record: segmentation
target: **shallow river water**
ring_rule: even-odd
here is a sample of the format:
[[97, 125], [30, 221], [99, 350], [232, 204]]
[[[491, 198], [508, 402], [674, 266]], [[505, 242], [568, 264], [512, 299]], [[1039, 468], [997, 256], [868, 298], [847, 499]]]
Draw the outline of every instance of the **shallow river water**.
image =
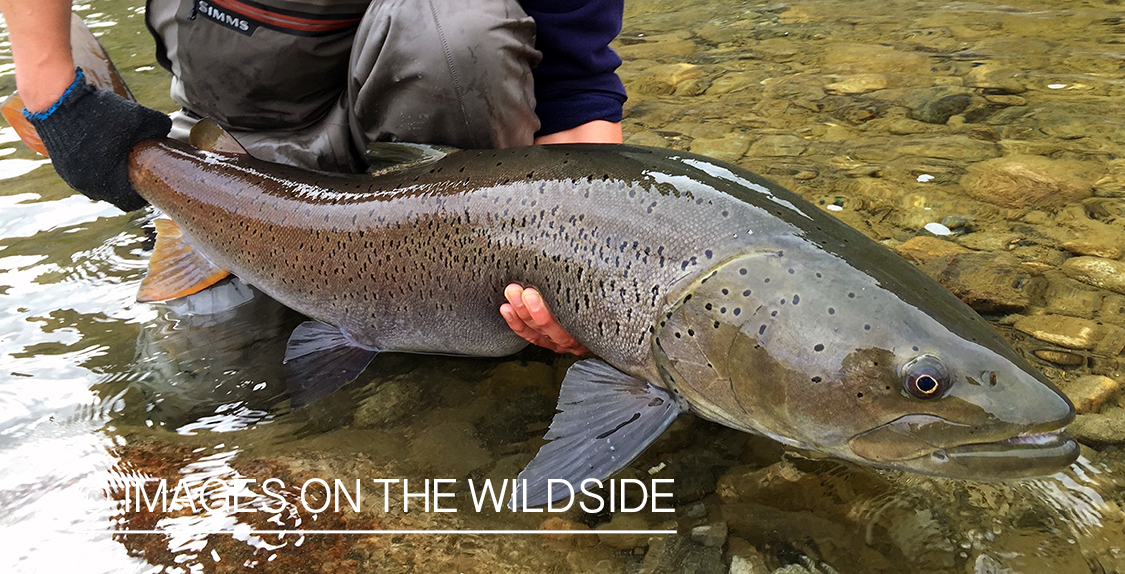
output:
[[[975, 2], [809, 0], [805, 2], [630, 0], [618, 47], [630, 96], [624, 122], [629, 143], [690, 150], [738, 164], [775, 180], [912, 260], [980, 311], [1075, 401], [1080, 414], [1071, 429], [1084, 446], [1079, 462], [1052, 477], [1010, 484], [960, 482], [882, 472], [817, 457], [685, 416], [619, 478], [673, 478], [672, 512], [524, 514], [471, 508], [467, 480], [513, 478], [541, 444], [568, 360], [534, 349], [503, 361], [381, 355], [359, 380], [306, 409], [291, 410], [279, 366], [289, 332], [302, 318], [235, 281], [189, 302], [154, 305], [134, 302], [152, 246], [149, 211], [126, 215], [72, 193], [7, 127], [0, 131], [0, 536], [0, 571], [9, 572], [515, 572], [694, 573], [919, 572], [1125, 572], [1125, 117], [1125, 10], [1116, 0]], [[157, 64], [137, 1], [103, 0], [75, 7], [102, 39], [141, 102], [171, 112], [167, 76]], [[199, 488], [211, 479], [211, 509], [137, 510], [134, 484], [144, 478]], [[419, 497], [406, 513], [397, 483], [385, 509], [375, 479], [408, 479], [416, 493], [427, 478], [448, 478], [456, 513], [426, 512]], [[272, 477], [278, 496], [297, 501], [305, 484], [314, 507], [326, 500], [318, 479], [353, 490], [357, 478], [364, 482], [362, 508], [271, 510], [276, 501], [261, 486]], [[538, 530], [589, 530], [581, 535], [368, 532], [367, 531]], [[0, 91], [11, 92], [14, 82], [6, 41], [0, 45]], [[351, 530], [346, 534], [269, 534], [281, 530]], [[605, 531], [669, 531], [656, 534], [612, 534]]]

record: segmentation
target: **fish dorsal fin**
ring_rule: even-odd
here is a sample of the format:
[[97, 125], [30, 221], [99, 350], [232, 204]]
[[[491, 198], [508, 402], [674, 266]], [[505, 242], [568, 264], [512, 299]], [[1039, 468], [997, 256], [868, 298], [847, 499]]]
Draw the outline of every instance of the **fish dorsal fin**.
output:
[[578, 492], [586, 479], [603, 480], [630, 463], [669, 426], [683, 410], [683, 406], [673, 393], [622, 372], [600, 360], [588, 359], [574, 364], [568, 371], [562, 383], [556, 414], [545, 437], [548, 441], [518, 476], [519, 494], [514, 494], [509, 507], [514, 509], [539, 506], [569, 495], [567, 489], [558, 485], [552, 491], [549, 479], [564, 482]]
[[158, 232], [153, 253], [150, 260], [148, 276], [142, 281], [137, 300], [143, 302], [163, 301], [197, 293], [228, 276], [229, 272], [210, 262], [193, 247], [184, 236], [176, 223], [168, 219], [156, 219], [154, 223]]
[[243, 146], [237, 140], [211, 119], [204, 118], [196, 123], [190, 131], [189, 143], [198, 149], [232, 155], [249, 155]]

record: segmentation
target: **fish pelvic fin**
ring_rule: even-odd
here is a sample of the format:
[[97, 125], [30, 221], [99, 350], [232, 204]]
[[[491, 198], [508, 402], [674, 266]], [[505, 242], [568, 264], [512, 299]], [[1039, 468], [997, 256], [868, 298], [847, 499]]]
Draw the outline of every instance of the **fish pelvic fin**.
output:
[[176, 223], [169, 219], [160, 218], [155, 220], [157, 235], [154, 250], [149, 263], [149, 274], [142, 282], [136, 300], [143, 302], [163, 301], [194, 294], [214, 284], [228, 276], [229, 272], [211, 262], [198, 252], [183, 234]]
[[231, 135], [211, 119], [205, 118], [196, 123], [190, 131], [189, 141], [193, 146], [202, 150], [231, 155], [249, 155], [245, 148]]
[[685, 408], [675, 394], [620, 371], [601, 360], [589, 359], [574, 364], [568, 371], [562, 383], [556, 414], [545, 437], [548, 441], [518, 476], [517, 488], [527, 490], [513, 495], [511, 506], [536, 507], [578, 493], [586, 480], [603, 480], [628, 465], [664, 431]]
[[[87, 82], [99, 89], [109, 90], [129, 100], [135, 99], [110, 59], [104, 47], [93, 35], [78, 15], [72, 13], [71, 28], [71, 39], [72, 55], [76, 66], [82, 69]], [[33, 150], [45, 156], [48, 154], [36, 130], [23, 114], [24, 104], [18, 93], [13, 93], [0, 106], [0, 113], [15, 130], [20, 139]]]
[[307, 321], [296, 327], [287, 344], [284, 361], [284, 374], [290, 394], [290, 403], [293, 408], [299, 408], [325, 397], [359, 376], [380, 350], [360, 344], [339, 328], [316, 321]]

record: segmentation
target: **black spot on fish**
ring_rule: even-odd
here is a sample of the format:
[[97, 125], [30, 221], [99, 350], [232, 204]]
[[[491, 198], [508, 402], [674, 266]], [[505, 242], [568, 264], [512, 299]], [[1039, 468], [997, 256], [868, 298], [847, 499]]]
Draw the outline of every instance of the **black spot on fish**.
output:
[[721, 291], [723, 295], [729, 295], [729, 291], [727, 288], [723, 288]]
[[780, 304], [782, 305], [786, 304], [787, 301], [788, 300], [783, 298], [783, 299], [780, 300]]
[[795, 270], [793, 268], [789, 268], [788, 271], [789, 274], [795, 274]]
[[765, 278], [764, 281], [764, 283], [769, 283], [771, 281], [770, 278]]
[[778, 313], [776, 310], [771, 312], [771, 317], [776, 317]]
[[705, 255], [707, 259], [711, 259], [713, 255], [713, 252], [710, 250], [706, 250], [705, 253]]
[[746, 275], [747, 273], [747, 269], [741, 267], [739, 271], [740, 275]]
[[723, 314], [725, 314], [727, 310], [727, 308], [725, 307], [721, 307], [720, 309], [720, 313]]
[[800, 299], [799, 295], [795, 294], [793, 297], [793, 305], [795, 305], [799, 304]]
[[918, 352], [919, 351], [919, 347], [915, 346], [913, 346], [912, 349], [914, 352]]
[[688, 333], [689, 336], [694, 336], [694, 334], [695, 334], [693, 329], [688, 329], [687, 333]]
[[821, 272], [820, 274], [819, 272], [814, 275], [818, 278], [822, 278]]
[[744, 297], [748, 297], [751, 295], [752, 291], [748, 289], [746, 290], [744, 290], [742, 294]]
[[815, 376], [811, 378], [811, 381], [814, 383], [820, 383], [822, 380], [823, 379], [819, 376]]
[[717, 329], [719, 328], [720, 324], [720, 322], [719, 321], [715, 321], [714, 324], [714, 328]]
[[737, 307], [733, 310], [733, 314], [736, 316], [740, 315], [741, 312], [741, 308]]
[[850, 292], [848, 295], [849, 298], [855, 298], [855, 294], [854, 292]]
[[764, 333], [767, 327], [764, 323], [763, 325], [761, 325], [759, 329], [759, 333], [760, 335], [764, 334]]
[[835, 314], [835, 309], [831, 307], [829, 308], [828, 309], [828, 314], [833, 315]]
[[712, 310], [713, 306], [711, 303], [707, 303], [704, 307], [708, 310]]
[[824, 349], [824, 345], [822, 344], [818, 344], [814, 346], [814, 351], [819, 352], [823, 351]]
[[871, 328], [872, 327], [868, 324], [865, 324], [864, 327], [865, 330], [870, 330]]

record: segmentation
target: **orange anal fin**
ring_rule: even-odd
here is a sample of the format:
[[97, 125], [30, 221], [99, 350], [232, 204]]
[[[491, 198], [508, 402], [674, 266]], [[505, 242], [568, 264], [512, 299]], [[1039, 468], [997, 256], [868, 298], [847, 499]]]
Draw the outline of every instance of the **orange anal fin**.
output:
[[0, 112], [16, 132], [22, 141], [32, 149], [45, 156], [49, 155], [35, 129], [23, 114], [24, 104], [18, 94], [14, 93], [0, 105]]
[[197, 293], [228, 276], [229, 272], [213, 264], [197, 251], [185, 238], [176, 223], [168, 219], [156, 219], [154, 223], [158, 231], [153, 254], [150, 260], [148, 276], [142, 281], [137, 300], [143, 302], [163, 301]]

